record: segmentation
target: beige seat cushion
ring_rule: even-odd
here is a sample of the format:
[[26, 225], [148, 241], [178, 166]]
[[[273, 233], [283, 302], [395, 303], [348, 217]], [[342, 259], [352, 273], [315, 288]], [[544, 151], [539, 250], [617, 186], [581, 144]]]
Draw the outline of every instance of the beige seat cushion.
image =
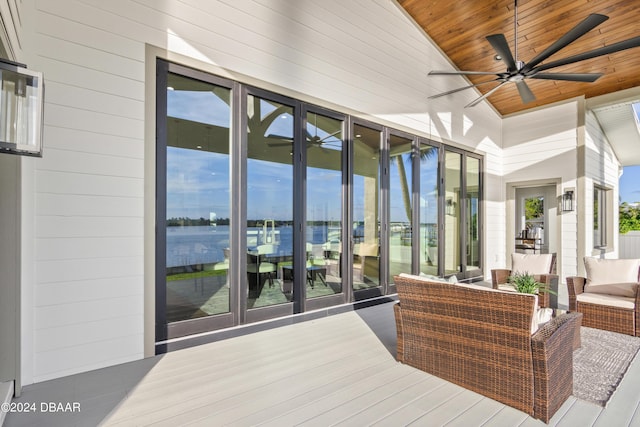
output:
[[542, 274], [548, 274], [550, 273], [553, 256], [552, 254], [530, 254], [512, 253], [512, 265], [511, 269], [512, 273], [517, 273]]
[[584, 292], [584, 293], [577, 295], [576, 300], [580, 303], [585, 303], [609, 306], [633, 310], [635, 307], [635, 299], [633, 298], [611, 295]]
[[585, 286], [585, 292], [620, 296], [625, 297], [635, 297], [638, 285], [638, 274], [640, 270], [640, 259], [599, 259], [586, 256], [584, 260], [587, 278]]
[[502, 284], [498, 284], [498, 289], [504, 291], [506, 291], [515, 292], [515, 288], [512, 284], [506, 283]]

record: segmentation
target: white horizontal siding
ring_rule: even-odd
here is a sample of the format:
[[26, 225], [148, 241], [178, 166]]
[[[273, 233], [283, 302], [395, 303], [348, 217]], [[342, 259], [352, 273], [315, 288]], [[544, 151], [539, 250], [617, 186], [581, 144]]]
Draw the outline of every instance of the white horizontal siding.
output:
[[[467, 83], [463, 78], [428, 78], [428, 70], [450, 68], [448, 63], [392, 0], [315, 1], [239, 0], [160, 2], [153, 0], [34, 0], [27, 12], [32, 32], [28, 36], [30, 66], [44, 72], [47, 86], [45, 111], [44, 158], [34, 161], [33, 186], [33, 254], [23, 262], [32, 269], [33, 283], [24, 284], [34, 293], [25, 315], [35, 318], [33, 330], [26, 330], [33, 350], [23, 356], [27, 383], [143, 357], [144, 259], [154, 256], [144, 252], [145, 197], [155, 197], [145, 193], [145, 106], [145, 74], [155, 66], [145, 63], [146, 44], [200, 61], [202, 68], [265, 87], [422, 134], [486, 155], [485, 251], [504, 253], [504, 211], [501, 158], [501, 119], [484, 103], [472, 109], [461, 108], [479, 95], [474, 89], [430, 103], [426, 97]], [[492, 254], [484, 269], [504, 264]], [[96, 325], [94, 335], [87, 325]]]
[[550, 178], [575, 178], [577, 171], [577, 159], [575, 151], [577, 146], [577, 111], [575, 103], [566, 103], [558, 106], [506, 118], [503, 125], [504, 132], [503, 137], [504, 147], [503, 160], [504, 176], [507, 181], [523, 181]]
[[594, 217], [593, 212], [594, 202], [593, 193], [596, 186], [610, 190], [608, 194], [607, 207], [610, 212], [615, 213], [607, 218], [607, 237], [609, 241], [606, 245], [615, 250], [606, 252], [605, 257], [612, 258], [617, 258], [619, 218], [617, 214], [618, 208], [619, 182], [619, 170], [621, 166], [613, 150], [593, 113], [589, 112], [586, 116], [585, 149], [584, 159], [585, 165], [585, 194], [584, 198], [585, 216], [585, 224], [584, 228], [586, 249], [586, 255], [591, 255], [593, 246], [593, 225]]
[[[571, 102], [506, 118], [503, 123], [503, 136], [504, 148], [503, 157], [504, 179], [506, 183], [525, 183], [529, 181], [542, 182], [546, 180], [550, 182], [559, 181], [562, 188], [576, 188], [578, 165], [577, 151], [578, 143], [577, 125], [578, 121], [578, 103]], [[577, 215], [575, 211], [561, 213], [557, 218], [560, 229], [560, 242], [556, 245], [560, 250], [558, 267], [562, 282], [566, 276], [575, 275], [578, 255], [578, 246]]]
[[591, 179], [597, 184], [612, 187], [617, 186], [618, 182], [618, 176], [620, 164], [593, 113], [588, 113], [586, 118], [585, 153], [585, 171], [586, 177]]

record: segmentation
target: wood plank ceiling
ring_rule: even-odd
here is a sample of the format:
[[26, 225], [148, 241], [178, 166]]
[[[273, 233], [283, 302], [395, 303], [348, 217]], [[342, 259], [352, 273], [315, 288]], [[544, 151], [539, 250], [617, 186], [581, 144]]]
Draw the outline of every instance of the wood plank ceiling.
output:
[[[485, 37], [492, 34], [503, 33], [514, 52], [514, 0], [466, 0], [462, 1], [422, 0], [398, 0], [399, 3], [460, 70], [504, 72], [507, 66], [502, 62], [494, 59], [495, 52]], [[640, 0], [518, 0], [518, 60], [527, 62], [592, 13], [608, 15], [609, 19], [546, 60], [548, 62], [595, 49], [640, 35]], [[497, 111], [504, 115], [582, 95], [588, 98], [640, 86], [640, 46], [628, 50], [556, 68], [552, 72], [605, 73], [595, 83], [586, 83], [527, 79], [527, 83], [536, 97], [536, 101], [524, 105], [514, 84], [506, 84], [487, 99]], [[473, 84], [492, 79], [492, 76], [468, 76]], [[496, 85], [491, 83], [477, 88], [483, 94]], [[445, 76], [424, 76], [431, 79], [456, 78]]]

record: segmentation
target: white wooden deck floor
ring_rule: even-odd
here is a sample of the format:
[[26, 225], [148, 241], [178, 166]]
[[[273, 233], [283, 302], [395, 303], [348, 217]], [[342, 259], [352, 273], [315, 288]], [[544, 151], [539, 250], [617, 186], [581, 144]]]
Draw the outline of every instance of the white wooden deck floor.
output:
[[[425, 373], [398, 363], [394, 360], [395, 328], [391, 302], [381, 305], [182, 350], [144, 360], [24, 387], [20, 402], [36, 403], [39, 410], [42, 402], [80, 402], [81, 413], [7, 414], [6, 427], [25, 426], [147, 426], [193, 425], [198, 426], [291, 426], [295, 425], [316, 426], [405, 426], [532, 426], [544, 424], [519, 411]], [[636, 358], [619, 388], [605, 409], [571, 397], [551, 420], [550, 425], [565, 426], [640, 426], [640, 364]]]

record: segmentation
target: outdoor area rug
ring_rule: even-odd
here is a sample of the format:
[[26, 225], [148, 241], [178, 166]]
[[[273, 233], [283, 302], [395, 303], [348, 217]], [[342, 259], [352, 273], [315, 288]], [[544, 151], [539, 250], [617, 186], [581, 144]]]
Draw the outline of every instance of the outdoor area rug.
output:
[[582, 347], [574, 352], [573, 380], [573, 395], [578, 398], [604, 407], [622, 379], [629, 365], [634, 358], [640, 347], [640, 337], [636, 337], [582, 326], [581, 333]]

